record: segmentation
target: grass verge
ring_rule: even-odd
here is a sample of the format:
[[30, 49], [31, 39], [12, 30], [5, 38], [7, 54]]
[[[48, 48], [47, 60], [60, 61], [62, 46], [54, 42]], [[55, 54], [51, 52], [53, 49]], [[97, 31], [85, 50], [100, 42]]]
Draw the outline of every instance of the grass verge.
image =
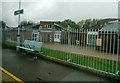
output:
[[116, 67], [117, 69], [117, 61], [106, 59], [96, 57], [90, 56], [81, 55], [70, 53], [65, 52], [51, 49], [47, 48], [42, 48], [42, 53], [44, 56], [48, 56], [58, 59], [72, 63], [79, 65], [80, 65], [92, 68], [103, 71], [114, 74], [116, 74], [117, 70]]

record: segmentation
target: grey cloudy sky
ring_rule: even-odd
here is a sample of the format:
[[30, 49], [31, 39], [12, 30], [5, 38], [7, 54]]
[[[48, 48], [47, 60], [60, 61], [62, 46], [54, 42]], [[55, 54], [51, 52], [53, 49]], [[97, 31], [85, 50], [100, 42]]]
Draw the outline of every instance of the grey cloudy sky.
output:
[[[64, 2], [57, 2], [53, 0], [52, 1], [46, 0], [41, 0], [38, 2], [22, 2], [21, 7], [22, 8], [24, 9], [24, 13], [25, 14], [21, 15], [21, 21], [24, 20], [28, 20], [36, 22], [38, 22], [42, 20], [58, 20], [71, 19], [77, 22], [83, 19], [88, 19], [99, 18], [97, 19], [103, 18], [118, 17], [118, 2], [68, 2], [70, 1]], [[18, 10], [18, 2], [2, 2], [2, 18], [0, 18], [6, 22], [8, 26], [17, 26], [18, 16], [14, 16], [14, 11], [17, 10]]]

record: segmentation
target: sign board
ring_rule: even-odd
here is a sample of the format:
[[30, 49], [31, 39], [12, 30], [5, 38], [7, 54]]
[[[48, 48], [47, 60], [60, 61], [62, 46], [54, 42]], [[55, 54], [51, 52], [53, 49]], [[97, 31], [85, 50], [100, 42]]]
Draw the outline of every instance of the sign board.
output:
[[102, 46], [102, 40], [101, 39], [97, 39], [96, 42], [97, 47], [98, 46]]
[[23, 14], [23, 9], [19, 10], [18, 10], [14, 12], [14, 16], [15, 15]]

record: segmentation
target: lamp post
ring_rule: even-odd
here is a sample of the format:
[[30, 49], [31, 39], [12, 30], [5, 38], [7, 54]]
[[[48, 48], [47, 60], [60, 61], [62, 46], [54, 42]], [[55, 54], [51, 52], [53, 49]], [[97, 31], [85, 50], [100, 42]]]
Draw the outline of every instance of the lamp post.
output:
[[[20, 30], [19, 26], [20, 22], [20, 13], [18, 16], [18, 26], [17, 39], [17, 46], [19, 46], [20, 42]], [[21, 1], [19, 0], [19, 11], [21, 7]], [[19, 51], [19, 48], [16, 48], [17, 51]]]
[[[67, 29], [68, 33], [68, 45], [70, 49], [71, 47], [70, 45], [71, 41], [70, 43], [71, 38], [70, 40], [70, 35], [71, 27], [68, 25]], [[68, 56], [67, 54], [68, 60], [67, 59], [68, 62], [71, 61], [71, 56]]]
[[70, 45], [70, 31], [71, 29], [69, 25], [68, 26], [67, 30], [68, 32], [68, 45]]
[[44, 42], [42, 40], [42, 36], [41, 29], [42, 31], [41, 27], [42, 28], [40, 25], [39, 30], [39, 35], [40, 33], [39, 37], [39, 41], [42, 42]]
[[[23, 9], [21, 9], [21, 0], [19, 0], [19, 10], [15, 11], [14, 10], [14, 15], [18, 15], [18, 22], [17, 35], [17, 46], [21, 45], [20, 44], [20, 25], [19, 27], [20, 23], [20, 14], [23, 14]], [[19, 48], [16, 48], [17, 51], [19, 51]]]

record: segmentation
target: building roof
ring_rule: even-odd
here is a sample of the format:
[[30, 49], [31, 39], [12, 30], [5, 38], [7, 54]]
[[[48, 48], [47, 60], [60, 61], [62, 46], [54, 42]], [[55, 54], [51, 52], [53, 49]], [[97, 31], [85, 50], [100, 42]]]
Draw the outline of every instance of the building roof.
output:
[[54, 24], [54, 25], [62, 28], [63, 30], [65, 27], [59, 24], [55, 23]]
[[[32, 30], [33, 29], [33, 25], [27, 25], [25, 26], [19, 27], [21, 31], [22, 30]], [[6, 30], [12, 30], [14, 31], [18, 30], [18, 27], [10, 27]]]
[[99, 31], [109, 31], [118, 32], [120, 29], [120, 23], [117, 21], [110, 21], [109, 23], [105, 24], [105, 26]]
[[37, 25], [33, 25], [32, 28], [33, 29], [39, 29], [40, 25], [41, 24], [35, 24]]
[[40, 25], [42, 23], [57, 23], [59, 21], [40, 21]]

